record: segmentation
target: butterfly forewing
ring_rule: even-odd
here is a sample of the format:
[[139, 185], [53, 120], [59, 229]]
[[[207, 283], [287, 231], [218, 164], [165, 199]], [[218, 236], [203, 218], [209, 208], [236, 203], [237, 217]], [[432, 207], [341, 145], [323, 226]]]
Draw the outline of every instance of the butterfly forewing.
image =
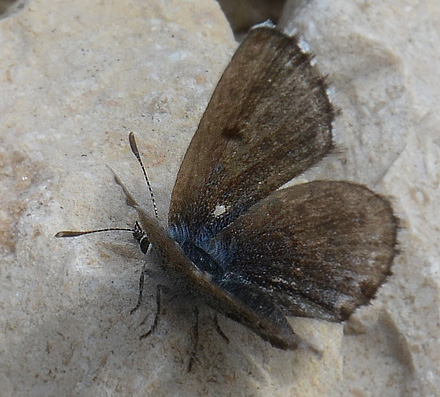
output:
[[[313, 317], [333, 321], [343, 321], [359, 306], [368, 302], [389, 273], [395, 252], [397, 221], [387, 200], [363, 186], [346, 182], [316, 181], [276, 191], [253, 207], [217, 235], [211, 242], [211, 250], [225, 268], [225, 273], [215, 281], [221, 288], [229, 290], [230, 280], [240, 279], [243, 285], [250, 284], [257, 288], [288, 315]], [[217, 253], [226, 249], [227, 253], [222, 255]]]
[[271, 27], [260, 27], [251, 31], [236, 52], [218, 84], [183, 160], [172, 195], [168, 224], [174, 229], [175, 238], [179, 240], [179, 228], [184, 228], [184, 238], [195, 240], [214, 235], [255, 203], [320, 160], [332, 148], [331, 125], [335, 114], [327, 96], [325, 83], [316, 69], [310, 65], [310, 57], [301, 51], [296, 38], [289, 37]]

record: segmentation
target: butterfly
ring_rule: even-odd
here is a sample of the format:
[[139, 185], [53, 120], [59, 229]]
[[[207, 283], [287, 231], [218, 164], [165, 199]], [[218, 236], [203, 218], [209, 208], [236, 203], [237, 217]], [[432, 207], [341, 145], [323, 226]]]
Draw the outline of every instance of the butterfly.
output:
[[[237, 50], [218, 83], [182, 162], [172, 194], [167, 229], [140, 206], [117, 177], [127, 197], [127, 203], [136, 209], [139, 219], [134, 236], [143, 244], [143, 252], [149, 244], [160, 254], [164, 271], [186, 286], [187, 290], [220, 313], [242, 324], [279, 349], [293, 349], [309, 345], [295, 334], [286, 317], [291, 316], [308, 317], [333, 322], [343, 322], [360, 306], [368, 303], [389, 274], [396, 251], [398, 222], [389, 201], [363, 185], [342, 181], [317, 180], [279, 189], [282, 185], [314, 166], [333, 149], [332, 126], [336, 113], [329, 99], [325, 80], [311, 61], [311, 56], [302, 51], [297, 37], [291, 37], [271, 26], [259, 25], [249, 33]], [[57, 233], [59, 237], [78, 235], [68, 231]], [[132, 133], [130, 139], [133, 152], [138, 152]]]

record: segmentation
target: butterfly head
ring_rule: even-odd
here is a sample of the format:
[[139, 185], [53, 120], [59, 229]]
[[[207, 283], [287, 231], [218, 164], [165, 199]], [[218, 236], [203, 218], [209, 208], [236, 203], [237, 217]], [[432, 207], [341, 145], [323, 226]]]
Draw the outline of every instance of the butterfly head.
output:
[[142, 229], [138, 222], [136, 221], [133, 231], [133, 236], [138, 242], [140, 246], [141, 251], [145, 254], [146, 254], [151, 244], [146, 232]]

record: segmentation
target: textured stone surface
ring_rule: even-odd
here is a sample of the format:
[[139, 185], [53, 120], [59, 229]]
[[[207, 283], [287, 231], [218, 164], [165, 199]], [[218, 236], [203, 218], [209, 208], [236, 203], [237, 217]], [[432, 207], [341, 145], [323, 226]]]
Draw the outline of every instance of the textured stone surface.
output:
[[132, 317], [129, 313], [137, 298], [138, 277], [144, 258], [128, 235], [115, 235], [66, 240], [52, 238], [58, 230], [131, 225], [136, 217], [127, 207], [106, 166], [112, 166], [134, 193], [148, 203], [140, 172], [127, 146], [127, 131], [135, 131], [153, 184], [161, 218], [165, 222], [169, 198], [178, 166], [216, 82], [236, 46], [226, 21], [215, 1], [160, 1], [54, 2], [35, 0], [18, 12], [0, 22], [0, 296], [2, 337], [0, 341], [0, 386], [2, 395], [171, 395], [432, 396], [440, 394], [439, 305], [439, 174], [440, 166], [439, 115], [439, 5], [433, 1], [416, 3], [402, 0], [385, 4], [347, 1], [294, 1], [284, 16], [284, 25], [299, 30], [316, 56], [316, 62], [332, 83], [334, 103], [343, 110], [335, 125], [339, 150], [301, 178], [347, 179], [363, 183], [391, 197], [404, 228], [400, 234], [402, 253], [396, 258], [394, 273], [372, 304], [358, 311], [346, 325], [296, 319], [290, 321], [297, 332], [325, 350], [321, 360], [304, 351], [286, 352], [276, 350], [239, 325], [221, 317], [221, 327], [231, 340], [228, 346], [212, 327], [210, 310], [201, 312], [200, 347], [192, 374], [186, 372], [193, 320], [191, 306], [177, 300], [168, 300], [157, 332], [142, 342], [137, 338], [149, 325], [138, 326], [144, 317], [154, 313], [154, 285], [149, 283], [145, 306]]

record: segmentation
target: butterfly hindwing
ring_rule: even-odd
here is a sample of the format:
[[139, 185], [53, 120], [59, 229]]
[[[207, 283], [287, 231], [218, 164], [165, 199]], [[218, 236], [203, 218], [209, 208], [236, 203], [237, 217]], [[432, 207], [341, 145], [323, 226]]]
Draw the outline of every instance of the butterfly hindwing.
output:
[[[323, 181], [313, 181], [277, 191], [258, 203], [217, 235], [211, 242], [211, 252], [223, 262], [224, 274], [216, 280], [216, 284], [227, 290], [240, 278], [242, 285], [252, 285], [259, 288], [261, 293], [269, 299], [286, 314], [318, 318], [333, 321], [344, 321], [357, 307], [368, 302], [389, 273], [395, 252], [397, 221], [387, 200], [363, 186], [347, 182]], [[223, 250], [227, 251], [221, 256], [217, 255]]]

